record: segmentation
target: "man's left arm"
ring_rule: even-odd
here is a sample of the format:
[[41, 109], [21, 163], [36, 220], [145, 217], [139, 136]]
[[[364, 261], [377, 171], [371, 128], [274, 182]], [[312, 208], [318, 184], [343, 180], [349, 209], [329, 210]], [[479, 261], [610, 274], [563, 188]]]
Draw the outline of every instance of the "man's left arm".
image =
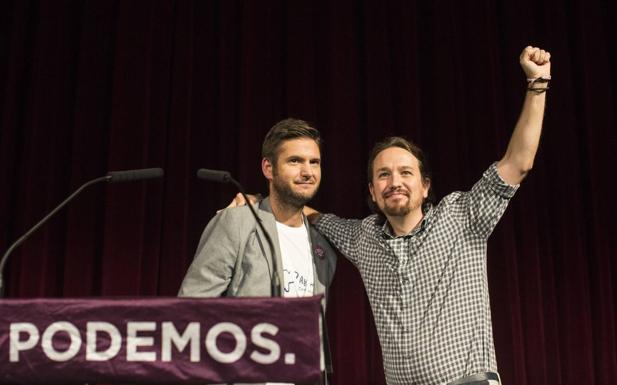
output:
[[527, 46], [520, 55], [520, 64], [528, 79], [528, 87], [521, 113], [513, 132], [505, 154], [498, 163], [497, 170], [502, 179], [510, 185], [518, 185], [532, 168], [540, 139], [546, 99], [546, 91], [550, 77], [550, 53], [537, 47]]

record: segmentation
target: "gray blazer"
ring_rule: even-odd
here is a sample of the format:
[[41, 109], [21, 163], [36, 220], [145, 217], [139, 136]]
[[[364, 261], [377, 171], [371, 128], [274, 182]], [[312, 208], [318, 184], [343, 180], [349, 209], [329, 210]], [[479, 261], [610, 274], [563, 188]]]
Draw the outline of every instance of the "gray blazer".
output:
[[[272, 252], [264, 235], [258, 226], [248, 207], [237, 207], [222, 210], [208, 223], [201, 237], [195, 257], [181, 285], [179, 296], [191, 297], [246, 296], [271, 296]], [[304, 220], [309, 231], [314, 270], [314, 294], [323, 294], [327, 297], [328, 289], [335, 271], [336, 253], [325, 238]], [[255, 206], [258, 215], [262, 220], [264, 227], [273, 241], [279, 282], [283, 282], [282, 262], [276, 225], [268, 197]], [[257, 239], [259, 237], [267, 256], [263, 255]], [[324, 299], [322, 306], [326, 307]]]
[[[237, 207], [223, 210], [210, 221], [202, 234], [195, 257], [181, 285], [179, 296], [196, 297], [241, 296], [271, 296], [272, 252], [264, 235], [258, 226], [248, 207]], [[304, 220], [309, 231], [314, 270], [314, 294], [326, 294], [335, 270], [336, 260], [336, 253], [325, 238]], [[268, 198], [260, 202], [256, 210], [273, 242], [279, 283], [283, 281], [282, 261], [275, 221]], [[259, 237], [267, 256], [263, 256], [257, 237]]]

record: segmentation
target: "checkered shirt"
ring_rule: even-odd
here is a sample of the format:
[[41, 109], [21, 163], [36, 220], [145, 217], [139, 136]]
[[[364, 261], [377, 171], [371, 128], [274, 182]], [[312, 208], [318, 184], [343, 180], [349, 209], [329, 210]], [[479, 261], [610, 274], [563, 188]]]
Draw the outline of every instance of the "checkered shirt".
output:
[[315, 226], [359, 269], [372, 309], [382, 349], [386, 379], [389, 385], [429, 385], [456, 380], [464, 376], [486, 371], [497, 371], [493, 340], [486, 263], [486, 246], [488, 238], [518, 187], [509, 185], [498, 175], [495, 162], [469, 192], [454, 192], [443, 198], [438, 205], [428, 209], [420, 225], [409, 234], [399, 237], [392, 237], [388, 223], [375, 214], [361, 220], [342, 219], [330, 214], [321, 215]]

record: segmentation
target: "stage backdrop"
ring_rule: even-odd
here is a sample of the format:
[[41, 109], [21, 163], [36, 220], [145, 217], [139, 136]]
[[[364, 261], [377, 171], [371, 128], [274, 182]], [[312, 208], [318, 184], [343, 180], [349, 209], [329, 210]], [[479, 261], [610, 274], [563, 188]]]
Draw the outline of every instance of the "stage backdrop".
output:
[[[197, 181], [194, 171], [202, 167], [228, 170], [251, 191], [265, 192], [267, 186], [260, 172], [260, 143], [269, 127], [289, 115], [313, 122], [325, 136], [322, 190], [313, 205], [349, 217], [367, 216], [365, 168], [368, 150], [375, 141], [388, 135], [405, 135], [418, 143], [431, 155], [437, 196], [470, 187], [490, 163], [502, 156], [524, 97], [525, 78], [518, 65], [518, 56], [526, 44], [544, 47], [552, 52], [553, 74], [542, 142], [535, 165], [489, 242], [489, 274], [497, 356], [505, 385], [611, 384], [617, 377], [616, 290], [615, 170], [617, 165], [617, 42], [616, 3], [596, 0], [495, 2], [491, 1], [17, 1], [4, 1], [0, 6], [0, 250], [6, 247], [79, 185], [112, 170], [160, 166], [167, 172], [163, 180], [93, 187], [15, 252], [7, 268], [9, 297], [174, 296], [193, 255], [200, 233], [213, 214], [236, 194], [233, 188]], [[335, 366], [334, 385], [384, 384], [379, 346], [363, 287], [356, 270], [341, 257], [328, 310]]]

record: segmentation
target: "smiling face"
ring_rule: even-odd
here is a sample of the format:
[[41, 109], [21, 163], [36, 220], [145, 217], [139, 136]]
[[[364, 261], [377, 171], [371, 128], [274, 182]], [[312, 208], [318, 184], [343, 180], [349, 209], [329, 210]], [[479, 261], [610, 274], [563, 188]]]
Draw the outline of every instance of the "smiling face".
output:
[[399, 147], [389, 147], [378, 153], [373, 162], [373, 172], [372, 179], [369, 185], [369, 190], [372, 200], [387, 217], [414, 215], [422, 215], [422, 204], [428, 196], [430, 181], [422, 177], [418, 160], [411, 152]]
[[321, 161], [319, 145], [314, 140], [307, 137], [283, 141], [278, 149], [275, 163], [266, 157], [262, 161], [262, 169], [265, 176], [270, 182], [270, 191], [271, 199], [277, 199], [282, 203], [293, 207], [300, 208], [313, 198], [317, 191], [321, 180]]

